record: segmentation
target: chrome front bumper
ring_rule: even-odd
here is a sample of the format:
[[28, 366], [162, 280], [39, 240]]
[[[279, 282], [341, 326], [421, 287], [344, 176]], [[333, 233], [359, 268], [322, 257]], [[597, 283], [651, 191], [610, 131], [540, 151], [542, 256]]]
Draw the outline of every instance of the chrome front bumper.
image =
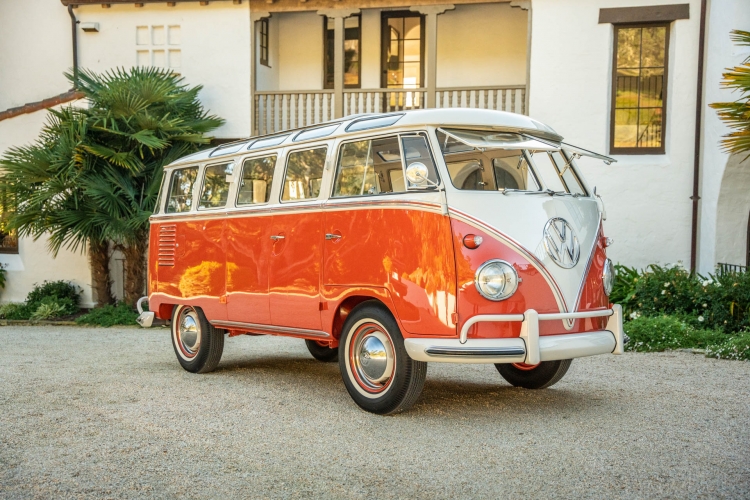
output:
[[[405, 339], [405, 348], [412, 359], [419, 361], [429, 361], [463, 363], [518, 363], [537, 364], [542, 361], [566, 359], [609, 353], [622, 355], [624, 348], [624, 334], [622, 324], [622, 310], [620, 305], [614, 305], [612, 309], [577, 313], [560, 313], [540, 314], [533, 310], [527, 310], [523, 315], [481, 315], [470, 318], [463, 326], [460, 338], [456, 339], [436, 338], [413, 338]], [[582, 333], [539, 336], [539, 321], [577, 319], [609, 316], [605, 330]], [[520, 338], [467, 339], [468, 329], [478, 322], [504, 322], [507, 321], [522, 321]]]

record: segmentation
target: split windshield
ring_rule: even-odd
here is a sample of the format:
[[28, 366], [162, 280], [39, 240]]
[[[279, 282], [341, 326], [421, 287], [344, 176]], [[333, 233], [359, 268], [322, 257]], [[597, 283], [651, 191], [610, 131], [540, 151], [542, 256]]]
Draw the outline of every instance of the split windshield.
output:
[[585, 191], [570, 163], [559, 149], [543, 142], [517, 134], [487, 131], [449, 130], [445, 132], [438, 130], [437, 135], [453, 186], [461, 190], [511, 192], [515, 191], [586, 196]]

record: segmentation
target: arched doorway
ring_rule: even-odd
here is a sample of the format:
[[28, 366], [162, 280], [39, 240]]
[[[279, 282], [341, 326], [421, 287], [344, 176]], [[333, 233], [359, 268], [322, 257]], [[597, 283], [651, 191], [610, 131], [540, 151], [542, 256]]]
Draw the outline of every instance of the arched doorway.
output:
[[716, 219], [716, 248], [715, 258], [716, 262], [742, 266], [750, 264], [750, 159], [745, 160], [746, 156], [736, 154], [729, 157], [722, 179], [717, 206]]

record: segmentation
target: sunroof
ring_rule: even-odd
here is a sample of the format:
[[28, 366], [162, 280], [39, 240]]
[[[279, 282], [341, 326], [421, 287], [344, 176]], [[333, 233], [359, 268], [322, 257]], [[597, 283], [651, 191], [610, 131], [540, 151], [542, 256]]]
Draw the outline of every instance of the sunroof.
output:
[[210, 157], [220, 156], [234, 153], [240, 150], [248, 141], [244, 141], [240, 143], [232, 143], [223, 145], [216, 148], [209, 154], [209, 158]]
[[283, 142], [288, 138], [290, 134], [283, 134], [285, 135], [280, 135], [257, 140], [251, 144], [247, 149], [252, 150], [279, 145]]
[[318, 138], [325, 137], [332, 134], [339, 126], [341, 124], [336, 124], [304, 130], [300, 132], [294, 137], [293, 141], [296, 142]]
[[347, 132], [352, 132], [385, 127], [393, 125], [405, 115], [401, 114], [396, 114], [394, 115], [389, 115], [370, 118], [365, 118], [357, 120], [348, 125], [346, 129]]

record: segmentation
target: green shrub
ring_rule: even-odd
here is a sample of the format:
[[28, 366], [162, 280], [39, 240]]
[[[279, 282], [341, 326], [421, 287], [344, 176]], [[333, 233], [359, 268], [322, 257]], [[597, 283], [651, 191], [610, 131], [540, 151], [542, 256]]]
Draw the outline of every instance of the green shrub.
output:
[[39, 306], [30, 317], [31, 320], [46, 320], [55, 318], [64, 315], [65, 308], [66, 307], [62, 305], [53, 301], [48, 301], [39, 305]]
[[79, 311], [80, 295], [81, 291], [78, 287], [67, 281], [45, 281], [40, 285], [36, 284], [32, 290], [27, 296], [26, 300], [26, 304], [32, 311], [36, 311], [42, 304], [56, 304], [62, 306], [63, 309], [58, 316], [62, 316], [74, 314]]
[[715, 357], [718, 359], [745, 360], [750, 360], [750, 332], [744, 332], [730, 337], [726, 342], [708, 346], [706, 349], [706, 357]]
[[34, 311], [24, 303], [7, 303], [0, 306], [0, 318], [11, 320], [28, 320]]
[[138, 314], [127, 304], [120, 302], [116, 306], [108, 305], [91, 310], [88, 314], [83, 315], [76, 319], [77, 324], [95, 325], [107, 327], [117, 325], [135, 325]]
[[643, 352], [663, 351], [669, 349], [692, 348], [705, 348], [711, 345], [721, 344], [731, 337], [719, 329], [703, 329], [697, 328], [681, 317], [663, 315], [659, 316], [642, 316], [624, 324], [624, 331], [630, 338], [625, 350]]
[[728, 332], [737, 332], [750, 329], [750, 273], [734, 273], [705, 277], [690, 273], [679, 265], [673, 266], [665, 266], [651, 265], [642, 271], [618, 265], [616, 267], [618, 274], [610, 300], [623, 306], [626, 319], [632, 319], [642, 316], [655, 316], [663, 314], [684, 316], [687, 322], [699, 328], [715, 329], [720, 328]]

